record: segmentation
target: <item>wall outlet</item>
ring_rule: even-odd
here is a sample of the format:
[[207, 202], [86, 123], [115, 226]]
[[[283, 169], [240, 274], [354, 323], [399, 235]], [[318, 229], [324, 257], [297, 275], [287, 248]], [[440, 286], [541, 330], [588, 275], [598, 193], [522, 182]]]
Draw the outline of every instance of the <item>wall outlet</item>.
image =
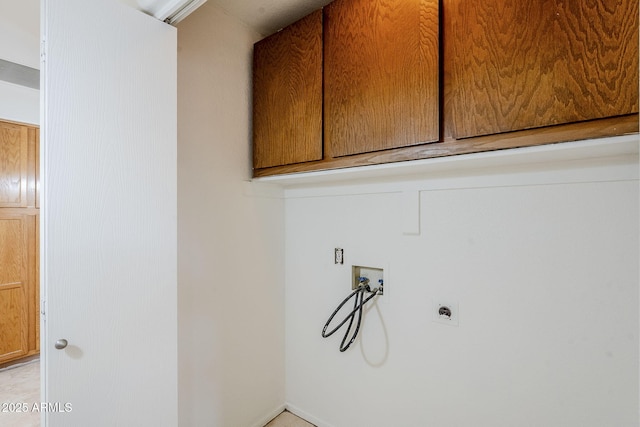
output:
[[444, 299], [439, 299], [432, 302], [432, 320], [435, 322], [452, 326], [459, 326], [459, 304], [455, 301]]
[[344, 250], [341, 248], [335, 248], [334, 251], [334, 263], [337, 264], [343, 264], [344, 262]]
[[[359, 286], [361, 282], [361, 278], [365, 278], [369, 280], [368, 284], [372, 290], [376, 288], [380, 288], [384, 283], [384, 270], [381, 268], [370, 267], [360, 266], [352, 266], [352, 289], [355, 290]], [[383, 295], [383, 289], [377, 293], [379, 295]]]

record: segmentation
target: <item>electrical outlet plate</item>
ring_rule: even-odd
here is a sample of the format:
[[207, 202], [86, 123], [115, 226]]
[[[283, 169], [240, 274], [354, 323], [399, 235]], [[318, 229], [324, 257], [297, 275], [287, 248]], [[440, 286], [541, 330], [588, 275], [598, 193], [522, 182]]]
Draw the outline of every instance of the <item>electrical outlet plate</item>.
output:
[[[354, 265], [352, 268], [352, 289], [355, 290], [360, 284], [360, 277], [366, 277], [369, 281], [369, 285], [371, 289], [379, 288], [380, 284], [384, 284], [384, 269], [380, 268], [372, 267], [358, 266]], [[379, 295], [383, 295], [382, 291], [377, 294]]]
[[[459, 326], [459, 307], [458, 302], [446, 299], [438, 299], [433, 301], [432, 308], [432, 319], [434, 322], [443, 324], [451, 326]], [[440, 314], [441, 311], [447, 311], [445, 310], [441, 310], [442, 307], [449, 309], [451, 316]]]

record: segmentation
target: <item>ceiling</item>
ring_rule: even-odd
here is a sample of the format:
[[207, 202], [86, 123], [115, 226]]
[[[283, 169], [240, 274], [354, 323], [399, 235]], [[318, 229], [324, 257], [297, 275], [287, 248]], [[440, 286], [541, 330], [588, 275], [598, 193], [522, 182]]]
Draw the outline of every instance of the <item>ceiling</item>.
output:
[[[230, 15], [235, 17], [264, 36], [269, 35], [331, 2], [331, 0], [207, 0], [208, 3], [215, 5]], [[169, 5], [173, 4], [176, 0], [118, 0], [135, 8], [145, 11], [150, 14], [154, 14]]]
[[[39, 18], [40, 0], [0, 0], [0, 10], [4, 11], [0, 18], [0, 58], [12, 62], [34, 68], [39, 68]], [[211, 4], [215, 5], [244, 23], [262, 35], [267, 36], [331, 2], [331, 0], [206, 0]], [[157, 10], [174, 0], [117, 0], [137, 8], [149, 11]]]
[[332, 0], [208, 0], [209, 3], [214, 3], [219, 7], [265, 36], [269, 35], [307, 15], [311, 12], [329, 4]]

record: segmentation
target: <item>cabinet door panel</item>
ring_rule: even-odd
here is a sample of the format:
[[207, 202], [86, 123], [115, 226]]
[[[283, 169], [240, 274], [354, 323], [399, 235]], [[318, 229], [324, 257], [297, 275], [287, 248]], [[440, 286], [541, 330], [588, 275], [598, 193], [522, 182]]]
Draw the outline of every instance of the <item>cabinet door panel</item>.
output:
[[0, 363], [28, 354], [28, 278], [27, 264], [28, 238], [28, 226], [25, 215], [3, 214], [0, 210]]
[[0, 327], [0, 363], [6, 362], [21, 357], [26, 356], [28, 351], [27, 344], [27, 305], [23, 283], [14, 283], [9, 285], [0, 285]]
[[567, 121], [574, 121], [613, 116], [638, 112], [638, 28], [639, 20], [638, 0], [561, 1], [556, 0], [556, 9], [555, 34], [558, 45], [556, 53], [560, 59], [555, 62], [555, 90], [558, 101], [565, 107]]
[[439, 82], [438, 78], [439, 62], [438, 0], [405, 1], [383, 0], [337, 0], [325, 7], [325, 67], [324, 71], [325, 101], [325, 149], [329, 156], [335, 157], [437, 141], [439, 137]]
[[253, 80], [253, 126], [254, 168], [261, 168], [317, 160], [321, 159], [323, 154], [322, 143], [322, 11], [319, 10], [275, 34], [259, 42], [254, 47]]
[[0, 207], [27, 207], [27, 196], [28, 151], [28, 127], [4, 122], [0, 122]]
[[444, 41], [445, 98], [451, 105], [452, 116], [445, 119], [455, 139], [608, 117], [638, 112], [638, 0], [603, 0], [589, 1], [540, 0], [529, 2], [515, 2], [504, 0], [490, 0], [479, 2], [459, 0], [445, 0], [443, 8], [444, 26]]

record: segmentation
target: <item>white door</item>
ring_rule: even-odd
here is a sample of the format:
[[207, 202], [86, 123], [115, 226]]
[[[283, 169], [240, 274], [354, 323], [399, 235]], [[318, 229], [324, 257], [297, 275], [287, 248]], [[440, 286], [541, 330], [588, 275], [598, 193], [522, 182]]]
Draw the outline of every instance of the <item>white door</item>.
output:
[[[45, 419], [49, 427], [96, 426], [177, 426], [177, 415], [176, 130], [176, 29], [113, 0], [43, 0], [42, 129], [42, 276], [44, 308], [42, 355], [44, 361], [43, 392]], [[55, 349], [58, 339], [68, 342], [64, 349]]]

